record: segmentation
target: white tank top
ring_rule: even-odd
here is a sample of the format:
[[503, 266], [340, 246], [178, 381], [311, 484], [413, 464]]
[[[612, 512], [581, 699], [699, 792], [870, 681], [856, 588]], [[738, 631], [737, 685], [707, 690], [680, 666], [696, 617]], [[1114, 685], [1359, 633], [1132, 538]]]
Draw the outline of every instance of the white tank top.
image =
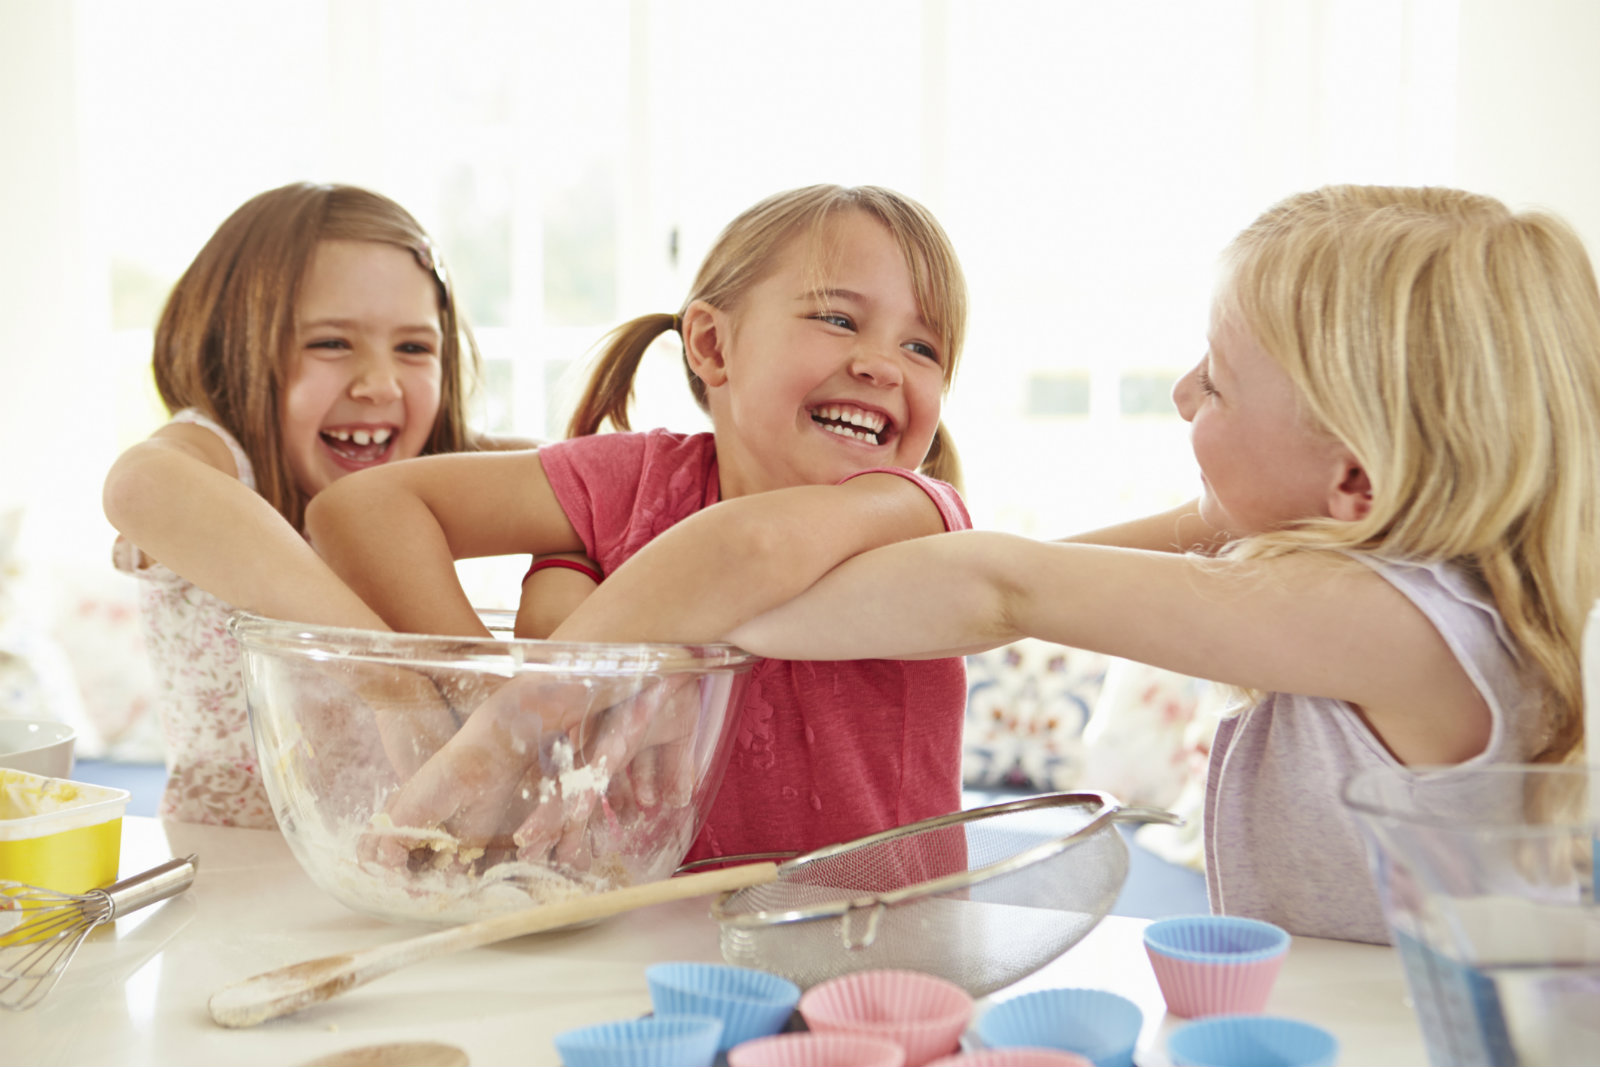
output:
[[[1297, 934], [1381, 943], [1389, 940], [1360, 832], [1341, 801], [1342, 784], [1354, 773], [1379, 766], [1405, 771], [1349, 704], [1331, 699], [1273, 692], [1257, 704], [1220, 723], [1211, 753], [1206, 788], [1204, 831], [1208, 891], [1212, 912], [1262, 918]], [[1539, 745], [1541, 688], [1522, 671], [1509, 633], [1488, 594], [1469, 574], [1449, 564], [1415, 564], [1354, 555], [1390, 582], [1429, 617], [1486, 701], [1493, 720], [1487, 749], [1457, 767], [1524, 761]]]
[[[276, 821], [260, 776], [243, 689], [239, 648], [226, 627], [233, 608], [139, 551], [137, 547], [119, 537], [112, 553], [116, 568], [141, 579], [139, 599], [141, 626], [153, 669], [169, 777], [157, 814], [174, 820], [259, 828], [276, 828]], [[253, 468], [242, 447], [225, 429], [193, 408], [176, 412], [171, 421], [198, 424], [218, 435], [231, 451], [241, 483], [256, 490]]]

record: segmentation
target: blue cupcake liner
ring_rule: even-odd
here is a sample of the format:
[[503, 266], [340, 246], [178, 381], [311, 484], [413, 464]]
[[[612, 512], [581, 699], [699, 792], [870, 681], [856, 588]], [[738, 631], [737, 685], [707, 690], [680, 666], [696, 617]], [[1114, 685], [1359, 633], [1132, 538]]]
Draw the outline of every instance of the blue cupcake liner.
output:
[[565, 1067], [711, 1067], [716, 1057], [723, 1028], [722, 1019], [712, 1015], [654, 1015], [605, 1023], [567, 1031], [556, 1035], [553, 1041]]
[[1196, 915], [1170, 918], [1151, 923], [1145, 928], [1143, 939], [1148, 950], [1170, 958], [1198, 963], [1249, 963], [1271, 958], [1287, 951], [1291, 936], [1280, 927], [1265, 921], [1237, 916]]
[[978, 1021], [977, 1034], [984, 1045], [993, 1048], [1016, 1047], [1043, 1047], [1075, 1052], [1091, 1060], [1098, 1067], [1132, 1067], [1132, 1057], [1143, 1023], [1143, 1014], [1135, 1003], [1122, 996], [1102, 990], [1080, 988], [1059, 988], [1029, 992], [993, 1005]]
[[798, 984], [761, 970], [716, 963], [672, 962], [652, 965], [645, 971], [655, 1013], [670, 1015], [711, 1015], [722, 1019], [725, 1025], [718, 1049], [725, 1051], [740, 1043], [779, 1032], [788, 1023], [802, 994]]
[[1189, 1023], [1173, 1031], [1167, 1039], [1167, 1052], [1175, 1067], [1333, 1067], [1337, 1059], [1339, 1047], [1337, 1039], [1325, 1029], [1304, 1021], [1281, 1017], [1256, 1015], [1223, 1015]]

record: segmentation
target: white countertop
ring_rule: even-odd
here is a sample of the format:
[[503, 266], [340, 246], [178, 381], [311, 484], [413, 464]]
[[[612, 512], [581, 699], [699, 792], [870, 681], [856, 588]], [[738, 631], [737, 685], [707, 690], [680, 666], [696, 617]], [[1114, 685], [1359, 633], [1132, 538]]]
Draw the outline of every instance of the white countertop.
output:
[[[567, 1029], [649, 1012], [644, 967], [660, 960], [720, 960], [716, 927], [704, 899], [660, 905], [577, 930], [538, 935], [412, 965], [311, 1009], [246, 1030], [226, 1030], [212, 1023], [205, 1007], [212, 992], [277, 966], [424, 933], [363, 917], [323, 893], [303, 874], [277, 832], [240, 830], [127, 817], [120, 868], [124, 878], [177, 855], [199, 854], [199, 875], [186, 894], [94, 931], [52, 994], [29, 1012], [0, 1015], [0, 1064], [293, 1064], [360, 1045], [396, 1041], [437, 1041], [459, 1045], [475, 1065], [560, 1063], [550, 1038]], [[1427, 1062], [1395, 954], [1385, 948], [1297, 937], [1266, 1010], [1320, 1023], [1340, 1037], [1344, 1066]], [[1095, 986], [1121, 993], [1138, 1002], [1147, 1017], [1136, 1058], [1141, 1067], [1165, 1065], [1164, 1034], [1183, 1020], [1168, 1020], [1139, 937], [1145, 921], [1111, 916], [1059, 960], [990, 999], [1051, 986]]]

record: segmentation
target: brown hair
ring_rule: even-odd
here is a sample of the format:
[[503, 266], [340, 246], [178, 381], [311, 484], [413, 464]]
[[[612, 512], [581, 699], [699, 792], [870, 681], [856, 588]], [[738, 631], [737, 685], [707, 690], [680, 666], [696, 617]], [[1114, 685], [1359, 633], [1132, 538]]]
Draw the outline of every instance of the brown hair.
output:
[[[887, 227], [905, 256], [920, 314], [940, 335], [947, 356], [943, 368], [946, 391], [954, 376], [965, 332], [966, 289], [958, 259], [944, 230], [927, 209], [901, 194], [876, 186], [814, 185], [770, 196], [738, 216], [718, 236], [701, 267], [682, 308], [698, 300], [724, 310], [733, 308], [750, 288], [764, 279], [790, 240], [804, 233], [816, 246], [829, 222], [840, 212], [863, 211]], [[627, 410], [632, 400], [634, 379], [643, 354], [658, 337], [676, 328], [677, 316], [658, 312], [632, 319], [608, 334], [601, 343], [601, 353], [567, 428], [569, 438], [594, 434], [607, 422], [620, 431], [630, 429]], [[947, 429], [940, 423], [920, 469], [925, 473], [960, 487], [960, 462]], [[708, 409], [705, 386], [684, 362], [691, 391], [702, 410]]]
[[281, 405], [291, 371], [295, 312], [301, 281], [318, 243], [325, 240], [372, 241], [404, 247], [436, 279], [442, 337], [440, 408], [423, 454], [472, 449], [465, 404], [479, 371], [479, 355], [469, 330], [459, 318], [450, 282], [426, 232], [399, 204], [377, 193], [347, 185], [296, 183], [258, 194], [234, 211], [210, 238], [172, 289], [155, 332], [152, 365], [156, 385], [169, 413], [192, 407], [209, 415], [238, 439], [255, 469], [259, 492], [298, 530], [308, 500], [291, 476], [281, 439]]

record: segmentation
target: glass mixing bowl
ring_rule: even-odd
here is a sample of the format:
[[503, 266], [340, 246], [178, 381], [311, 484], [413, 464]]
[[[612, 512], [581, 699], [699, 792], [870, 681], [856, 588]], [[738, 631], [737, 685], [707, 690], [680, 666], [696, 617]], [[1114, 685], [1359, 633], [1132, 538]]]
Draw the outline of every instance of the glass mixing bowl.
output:
[[[310, 626], [240, 613], [229, 624], [242, 650], [245, 690], [261, 772], [281, 830], [298, 861], [317, 885], [358, 911], [392, 921], [453, 923], [670, 876], [691, 847], [715, 796], [730, 751], [736, 709], [755, 657], [728, 645], [594, 644], [399, 634]], [[507, 613], [483, 613], [491, 629], [509, 630]]]

